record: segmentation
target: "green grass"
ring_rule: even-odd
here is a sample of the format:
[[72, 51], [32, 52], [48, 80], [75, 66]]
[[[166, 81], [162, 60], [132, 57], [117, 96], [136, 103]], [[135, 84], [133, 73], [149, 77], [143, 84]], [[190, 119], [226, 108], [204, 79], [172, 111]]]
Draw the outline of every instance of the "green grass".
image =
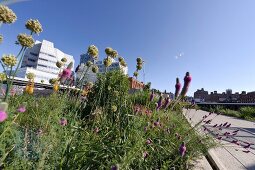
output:
[[[88, 102], [82, 102], [69, 95], [59, 94], [53, 94], [47, 97], [36, 97], [28, 95], [17, 96], [10, 99], [8, 112], [10, 117], [4, 122], [0, 123], [0, 157], [1, 167], [8, 169], [107, 169], [117, 165], [121, 169], [168, 169], [171, 167], [178, 169], [185, 169], [191, 160], [197, 159], [199, 155], [206, 154], [208, 149], [214, 145], [213, 141], [207, 136], [199, 136], [196, 132], [182, 116], [181, 110], [162, 112], [164, 111], [156, 112], [153, 109], [154, 103], [148, 102], [148, 93], [131, 96], [126, 92], [126, 78], [116, 73], [108, 73], [106, 76], [119, 79], [114, 82], [105, 79], [99, 84], [96, 83]], [[112, 92], [101, 90], [110, 86], [121, 94], [116, 101], [116, 96], [112, 96]], [[184, 157], [180, 157], [179, 148], [182, 142], [186, 143], [187, 151]], [[17, 106], [26, 101], [26, 112], [22, 113], [16, 113]], [[137, 104], [141, 104], [142, 111], [134, 114], [133, 106]], [[65, 117], [68, 122], [67, 126], [60, 126], [59, 119]], [[112, 105], [116, 105], [118, 109], [115, 113], [109, 109]], [[154, 122], [159, 120], [161, 127], [153, 127]], [[147, 109], [152, 109], [151, 117], [145, 114]], [[152, 144], [146, 144], [147, 139], [151, 139]], [[144, 158], [143, 153], [148, 152], [148, 157]], [[179, 133], [180, 139], [175, 135]], [[104, 83], [104, 87], [100, 86]], [[98, 128], [98, 132], [94, 131]]]
[[203, 107], [205, 108], [199, 108], [206, 111], [214, 112], [219, 113], [220, 113], [224, 115], [235, 117], [242, 119], [248, 120], [251, 121], [255, 121], [255, 108], [253, 107], [242, 107], [237, 110], [233, 110], [222, 107], [210, 108], [210, 109]]

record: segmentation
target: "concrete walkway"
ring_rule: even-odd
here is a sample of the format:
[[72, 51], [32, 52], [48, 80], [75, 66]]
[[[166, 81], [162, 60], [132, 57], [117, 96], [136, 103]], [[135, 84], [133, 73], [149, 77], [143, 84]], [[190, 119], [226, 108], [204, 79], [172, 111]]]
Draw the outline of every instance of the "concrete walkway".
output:
[[[248, 121], [222, 115], [218, 115], [213, 113], [211, 115], [209, 112], [198, 110], [199, 111], [193, 110], [184, 110], [184, 114], [189, 121], [193, 126], [195, 125], [203, 119], [203, 121], [198, 127], [199, 131], [214, 136], [215, 140], [219, 142], [219, 147], [209, 150], [209, 156], [214, 163], [216, 164], [219, 169], [226, 170], [241, 170], [246, 169], [251, 170], [255, 170], [255, 122]], [[206, 119], [202, 117], [207, 116]]]

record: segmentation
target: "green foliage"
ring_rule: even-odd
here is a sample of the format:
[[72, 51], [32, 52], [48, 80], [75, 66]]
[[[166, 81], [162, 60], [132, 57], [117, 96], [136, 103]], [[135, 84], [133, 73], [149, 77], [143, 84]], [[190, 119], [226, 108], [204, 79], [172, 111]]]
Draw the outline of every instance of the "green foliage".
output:
[[210, 107], [212, 108], [204, 107], [200, 107], [200, 109], [212, 112], [224, 114], [223, 115], [231, 116], [243, 119], [254, 121], [255, 119], [255, 108], [253, 107], [242, 107], [237, 110], [229, 109], [222, 106], [218, 106], [214, 107]]
[[[102, 75], [99, 75], [98, 79], [92, 89], [91, 93], [89, 93], [88, 98], [88, 102], [86, 107], [82, 113], [81, 111], [82, 117], [87, 117], [93, 115], [92, 113], [94, 113], [99, 110], [105, 114], [102, 116], [106, 116], [109, 121], [119, 124], [120, 128], [120, 130], [125, 127], [128, 122], [128, 114], [130, 114], [132, 110], [132, 108], [128, 100], [129, 81], [127, 76], [123, 74], [123, 72], [119, 70], [115, 71], [112, 71]], [[118, 111], [114, 112], [113, 113], [112, 106], [116, 106]]]
[[143, 105], [147, 105], [149, 104], [149, 100], [150, 92], [148, 91], [140, 91], [142, 92], [137, 92], [133, 94], [132, 93], [129, 97], [131, 101], [135, 104]]
[[149, 91], [151, 87], [151, 82], [149, 82], [145, 85], [144, 90], [148, 90]]
[[242, 107], [239, 109], [241, 116], [240, 114], [241, 118], [243, 118], [249, 120], [255, 120], [255, 108], [251, 107]]
[[[196, 132], [183, 117], [181, 114], [183, 107], [188, 107], [187, 103], [179, 103], [175, 112], [169, 111], [155, 111], [155, 101], [149, 103], [149, 97], [150, 93], [147, 91], [140, 92], [133, 95], [128, 94], [129, 86], [128, 78], [120, 71], [113, 71], [100, 76], [98, 80], [93, 87], [86, 100], [80, 101], [79, 94], [74, 92], [59, 94], [55, 93], [47, 97], [36, 97], [29, 95], [21, 95], [10, 99], [8, 112], [9, 116], [7, 120], [0, 124], [0, 158], [1, 166], [7, 169], [109, 169], [113, 166], [118, 166], [122, 169], [166, 169], [170, 168], [181, 169], [185, 169], [187, 164], [192, 160], [197, 158], [201, 154], [206, 153], [208, 148], [214, 145], [212, 140], [206, 136], [199, 136]], [[183, 140], [186, 144], [187, 152], [184, 157], [180, 157], [179, 148]], [[23, 113], [19, 113], [15, 110], [26, 100], [26, 111]], [[62, 117], [67, 120], [67, 126], [61, 126], [60, 121]], [[137, 104], [140, 108], [139, 113], [133, 110]], [[152, 144], [146, 144], [147, 139], [151, 139]], [[143, 155], [145, 153], [149, 154], [145, 159]], [[159, 125], [155, 126], [156, 121], [159, 121]], [[146, 114], [149, 109], [151, 114]], [[180, 138], [175, 135], [180, 134]]]

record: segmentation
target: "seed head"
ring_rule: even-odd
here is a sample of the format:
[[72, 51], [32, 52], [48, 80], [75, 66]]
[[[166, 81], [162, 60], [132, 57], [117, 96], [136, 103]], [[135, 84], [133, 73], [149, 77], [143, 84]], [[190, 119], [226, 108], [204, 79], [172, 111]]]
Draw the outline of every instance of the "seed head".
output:
[[24, 47], [32, 48], [34, 45], [34, 40], [32, 36], [30, 35], [24, 34], [20, 34], [17, 36], [18, 42], [17, 43]]
[[16, 21], [17, 17], [15, 13], [9, 8], [7, 6], [1, 5], [0, 6], [0, 22], [7, 24], [10, 24]]
[[38, 20], [29, 19], [26, 23], [25, 25], [27, 29], [31, 31], [32, 32], [33, 32], [37, 34], [41, 33], [43, 31], [42, 26]]

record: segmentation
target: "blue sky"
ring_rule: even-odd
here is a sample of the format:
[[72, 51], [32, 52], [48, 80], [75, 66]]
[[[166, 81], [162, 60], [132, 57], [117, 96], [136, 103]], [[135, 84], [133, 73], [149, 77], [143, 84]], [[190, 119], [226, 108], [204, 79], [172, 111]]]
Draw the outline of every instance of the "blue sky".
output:
[[[74, 56], [77, 64], [81, 53], [86, 52], [87, 48], [90, 44], [96, 45], [100, 51], [100, 59], [105, 57], [104, 49], [109, 46], [117, 50], [121, 56], [125, 58], [129, 67], [129, 72], [130, 76], [134, 72], [136, 63], [135, 59], [140, 55], [145, 61], [145, 82], [152, 81], [152, 87], [162, 90], [174, 91], [175, 78], [178, 77], [182, 80], [186, 71], [190, 72], [193, 78], [189, 93], [191, 96], [195, 90], [202, 87], [210, 91], [217, 90], [221, 92], [230, 87], [234, 92], [243, 90], [250, 91], [255, 91], [255, 19], [255, 0], [154, 0], [78, 0], [74, 1], [52, 0], [30, 0], [30, 1], [14, 4], [9, 7], [18, 15], [18, 19], [13, 25], [3, 25], [0, 29], [0, 33], [4, 35], [4, 43], [0, 45], [0, 50], [1, 54], [12, 53], [16, 54], [19, 48], [14, 43], [18, 33], [26, 32], [24, 25], [27, 19], [39, 19], [42, 25], [44, 30], [39, 36], [35, 36], [35, 39], [40, 40], [45, 39], [54, 42], [56, 47], [66, 53]], [[181, 53], [185, 54], [177, 59], [174, 57]], [[143, 81], [142, 71], [139, 79]]]

